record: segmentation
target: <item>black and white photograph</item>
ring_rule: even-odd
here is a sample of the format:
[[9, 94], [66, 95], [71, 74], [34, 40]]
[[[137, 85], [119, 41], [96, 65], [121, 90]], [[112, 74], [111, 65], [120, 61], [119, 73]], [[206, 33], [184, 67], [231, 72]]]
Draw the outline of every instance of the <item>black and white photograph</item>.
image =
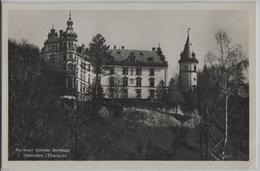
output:
[[243, 9], [151, 9], [86, 9], [67, 6], [62, 9], [57, 5], [48, 9], [20, 8], [8, 9], [7, 22], [7, 56], [2, 57], [6, 59], [7, 75], [6, 103], [8, 123], [7, 156], [9, 161], [202, 161], [250, 161], [250, 135], [256, 136], [250, 130], [250, 118], [255, 116], [254, 110], [250, 110], [252, 90], [254, 75], [250, 75], [250, 68], [255, 59], [249, 37], [252, 33], [250, 11]]

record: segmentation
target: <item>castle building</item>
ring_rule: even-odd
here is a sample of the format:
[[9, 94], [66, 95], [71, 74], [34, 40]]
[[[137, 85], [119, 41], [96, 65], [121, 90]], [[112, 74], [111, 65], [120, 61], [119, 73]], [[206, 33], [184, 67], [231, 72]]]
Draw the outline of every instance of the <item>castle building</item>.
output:
[[[105, 63], [103, 67], [105, 71], [101, 76], [100, 80], [104, 93], [104, 98], [135, 98], [142, 99], [155, 98], [155, 88], [162, 79], [166, 85], [167, 79], [167, 71], [168, 65], [162, 52], [160, 47], [156, 48], [152, 48], [152, 50], [135, 50], [125, 49], [123, 45], [121, 48], [117, 48], [109, 49], [113, 58], [113, 62]], [[65, 78], [64, 83], [66, 86], [66, 90], [63, 98], [75, 99], [81, 101], [87, 100], [89, 97], [87, 93], [88, 86], [92, 84], [95, 77], [93, 71], [93, 67], [86, 52], [86, 48], [84, 45], [78, 46], [77, 44], [78, 40], [78, 36], [73, 29], [73, 22], [70, 14], [67, 22], [67, 26], [66, 30], [59, 30], [59, 35], [53, 27], [50, 31], [42, 49], [41, 54], [47, 62], [50, 67], [58, 71], [61, 71], [65, 73]]]
[[190, 29], [188, 29], [188, 34], [187, 39], [185, 44], [184, 49], [180, 54], [181, 58], [178, 62], [180, 66], [179, 85], [180, 83], [181, 90], [184, 92], [188, 92], [193, 89], [196, 88], [197, 84], [197, 67], [198, 61], [196, 58], [196, 54], [192, 51], [191, 47], [190, 38], [190, 34], [189, 36]]
[[[166, 88], [168, 64], [159, 45], [156, 49], [154, 46], [151, 50], [138, 50], [126, 49], [123, 45], [121, 48], [117, 48], [115, 47], [109, 50], [113, 59], [103, 64], [104, 72], [99, 79], [104, 92], [104, 98], [125, 98], [148, 99], [152, 99], [156, 98], [155, 92], [157, 86], [161, 80], [163, 80]], [[77, 45], [78, 37], [73, 28], [73, 22], [70, 14], [67, 23], [67, 28], [64, 30], [59, 30], [58, 34], [54, 27], [52, 27], [42, 49], [41, 54], [47, 63], [52, 69], [63, 72], [65, 76], [64, 80], [65, 90], [63, 98], [84, 101], [89, 99], [88, 87], [92, 85], [95, 78], [92, 65], [86, 52], [87, 48], [83, 45]], [[197, 85], [197, 76], [196, 67], [198, 61], [194, 52], [192, 53], [189, 35], [189, 30], [188, 35], [184, 49], [179, 60], [180, 68], [180, 84], [183, 91], [188, 91]]]

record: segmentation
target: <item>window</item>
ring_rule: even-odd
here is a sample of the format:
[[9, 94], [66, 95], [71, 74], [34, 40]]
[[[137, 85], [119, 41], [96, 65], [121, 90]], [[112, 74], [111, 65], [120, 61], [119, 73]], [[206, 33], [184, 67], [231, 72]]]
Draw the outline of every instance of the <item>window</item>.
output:
[[128, 68], [123, 68], [123, 73], [122, 71], [123, 75], [128, 75]]
[[136, 89], [136, 98], [141, 98], [141, 89]]
[[136, 59], [135, 55], [134, 57], [133, 55], [134, 55], [132, 51], [129, 58], [129, 62], [130, 62], [134, 63]]
[[56, 46], [54, 45], [50, 45], [50, 51], [55, 51], [56, 50]]
[[109, 97], [113, 98], [114, 96], [114, 90], [113, 89], [109, 89]]
[[69, 63], [71, 64], [68, 64], [68, 71], [71, 72], [73, 71], [73, 64]]
[[50, 61], [51, 63], [55, 63], [55, 56], [54, 55], [50, 55]]
[[196, 65], [194, 65], [194, 71], [196, 71]]
[[86, 64], [82, 62], [81, 63], [81, 68], [85, 70], [86, 68]]
[[90, 74], [88, 74], [88, 82], [90, 85]]
[[136, 85], [137, 87], [141, 87], [141, 78], [139, 77], [137, 78], [136, 79]]
[[154, 89], [150, 89], [149, 91], [150, 95], [149, 97], [151, 98], [155, 98], [155, 90]]
[[73, 60], [73, 53], [69, 53], [68, 56], [68, 60]]
[[141, 68], [136, 68], [136, 75], [142, 75], [142, 71]]
[[114, 86], [114, 77], [110, 77], [109, 80], [109, 84], [110, 86]]
[[78, 90], [78, 81], [76, 79], [75, 84], [75, 88], [77, 92]]
[[109, 74], [114, 74], [114, 68], [112, 67], [110, 68], [109, 69]]
[[73, 48], [73, 44], [74, 43], [70, 42], [69, 42], [68, 46], [69, 44], [69, 49], [72, 49]]
[[83, 89], [83, 83], [81, 81], [80, 86], [80, 90], [82, 93]]
[[135, 70], [131, 69], [131, 75], [133, 75], [134, 71]]
[[153, 62], [153, 57], [150, 57], [146, 59], [150, 62]]
[[78, 78], [78, 70], [80, 69], [76, 68], [75, 73], [75, 74]]
[[154, 87], [154, 78], [150, 78], [149, 81], [149, 83], [150, 87]]
[[88, 71], [92, 70], [91, 69], [91, 67], [89, 63], [88, 65]]
[[130, 84], [134, 84], [134, 79], [130, 79]]
[[122, 88], [122, 98], [128, 98], [128, 89], [124, 88], [123, 90]]
[[125, 77], [123, 79], [123, 86], [128, 86], [128, 79], [129, 78]]
[[153, 76], [154, 76], [154, 68], [150, 68], [150, 74], [148, 75]]
[[86, 90], [84, 82], [83, 85], [83, 92], [87, 91]]

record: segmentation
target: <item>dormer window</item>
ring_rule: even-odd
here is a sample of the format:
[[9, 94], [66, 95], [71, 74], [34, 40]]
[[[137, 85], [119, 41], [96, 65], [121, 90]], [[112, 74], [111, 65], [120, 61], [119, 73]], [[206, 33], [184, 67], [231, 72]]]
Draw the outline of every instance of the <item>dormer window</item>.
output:
[[153, 57], [150, 57], [146, 59], [150, 62], [153, 62]]

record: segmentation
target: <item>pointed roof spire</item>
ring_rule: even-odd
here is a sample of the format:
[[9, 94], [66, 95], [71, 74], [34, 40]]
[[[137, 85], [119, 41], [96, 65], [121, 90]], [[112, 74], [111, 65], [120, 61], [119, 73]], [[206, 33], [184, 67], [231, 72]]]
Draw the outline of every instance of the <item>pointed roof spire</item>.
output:
[[197, 63], [198, 63], [197, 59], [195, 59], [196, 56], [194, 52], [192, 51], [191, 46], [192, 44], [190, 42], [190, 32], [191, 28], [188, 28], [187, 31], [187, 37], [186, 42], [184, 48], [184, 49], [181, 54], [181, 60], [178, 62], [183, 61], [191, 61]]
[[69, 13], [69, 20], [71, 20], [71, 10]]
[[69, 18], [67, 22], [67, 29], [74, 29], [72, 28], [73, 22], [71, 18], [71, 10], [69, 13]]
[[183, 53], [182, 57], [185, 58], [191, 58], [191, 50], [190, 35], [189, 34], [191, 29], [189, 27], [187, 30], [187, 35], [188, 33], [187, 37], [184, 49], [182, 55]]

